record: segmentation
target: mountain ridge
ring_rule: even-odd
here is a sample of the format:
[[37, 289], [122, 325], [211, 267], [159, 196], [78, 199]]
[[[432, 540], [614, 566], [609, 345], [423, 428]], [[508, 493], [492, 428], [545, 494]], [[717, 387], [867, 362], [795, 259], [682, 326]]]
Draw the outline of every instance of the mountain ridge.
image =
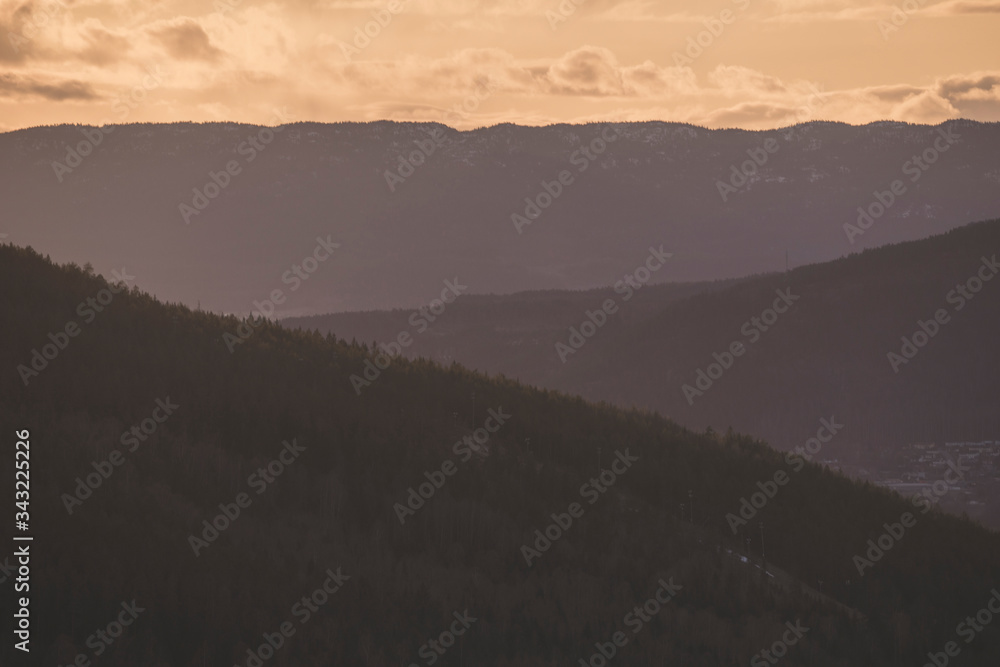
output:
[[[124, 125], [104, 136], [99, 129], [62, 126], [0, 134], [0, 176], [9, 213], [2, 232], [11, 240], [45, 249], [60, 261], [92, 262], [101, 272], [131, 264], [143, 285], [166, 298], [218, 312], [248, 313], [290, 266], [302, 260], [316, 237], [330, 235], [344, 250], [280, 309], [282, 316], [415, 305], [424, 302], [441, 281], [458, 275], [474, 292], [506, 294], [530, 289], [579, 289], [608, 284], [639, 261], [646, 246], [662, 244], [675, 255], [653, 282], [725, 279], [784, 268], [787, 251], [794, 266], [828, 260], [861, 248], [924, 237], [968, 221], [1000, 216], [995, 194], [1000, 176], [1000, 124], [955, 122], [939, 126], [804, 124], [780, 131], [706, 130], [652, 123], [618, 126], [622, 136], [598, 151], [602, 132], [612, 136], [613, 125], [487, 128], [463, 133], [441, 127], [400, 124], [293, 124], [270, 128], [229, 124]], [[963, 138], [912, 184], [902, 165], [933, 145], [938, 127], [953, 127]], [[908, 189], [860, 236], [844, 233], [895, 179]], [[545, 184], [561, 193], [527, 227], [517, 220], [536, 214], [526, 200], [547, 202]], [[83, 131], [99, 142], [72, 168], [66, 166], [69, 148], [89, 141]]]
[[[587, 655], [620, 628], [621, 614], [649, 597], [660, 579], [683, 587], [616, 660], [624, 666], [667, 660], [703, 667], [744, 661], [762, 649], [761, 637], [779, 636], [788, 621], [810, 627], [808, 638], [784, 659], [790, 665], [886, 665], [941, 649], [961, 618], [980, 609], [1000, 572], [995, 556], [1000, 534], [933, 510], [925, 514], [896, 494], [848, 480], [820, 466], [791, 458], [794, 480], [767, 500], [767, 560], [795, 580], [772, 583], [760, 574], [757, 526], [734, 536], [727, 519], [750, 493], [788, 466], [789, 459], [754, 439], [732, 433], [694, 433], [648, 412], [585, 403], [582, 399], [427, 361], [398, 360], [362, 395], [353, 394], [348, 377], [371, 350], [265, 322], [231, 354], [222, 337], [247, 322], [160, 302], [134, 286], [124, 289], [25, 386], [15, 369], [78, 316], [78, 304], [114, 286], [84, 266], [57, 267], [32, 250], [0, 244], [0, 367], [0, 420], [31, 432], [33, 533], [53, 557], [32, 575], [33, 639], [44, 660], [71, 662], [90, 633], [133, 599], [145, 610], [126, 640], [101, 659], [108, 664], [245, 664], [264, 636], [289, 619], [296, 600], [335, 575], [351, 578], [282, 648], [284, 659], [384, 665], [404, 663], [462, 609], [478, 619], [463, 644], [463, 656], [493, 664], [563, 664]], [[919, 517], [891, 553], [860, 574], [853, 559], [906, 512]], [[510, 417], [488, 440], [488, 455], [468, 466], [451, 459], [453, 443], [475, 438], [489, 407]], [[118, 436], [151, 415], [158, 397], [175, 410], [134, 453], [117, 449]], [[286, 464], [251, 503], [240, 499], [256, 473], [281, 453], [283, 440], [304, 448], [299, 461]], [[444, 482], [402, 523], [394, 506], [440, 469]], [[70, 514], [62, 497], [105, 463], [111, 470]], [[969, 665], [992, 665], [996, 627], [962, 653]], [[617, 450], [640, 461], [597, 488]], [[547, 546], [538, 535], [568, 509], [573, 523]], [[213, 535], [204, 527], [238, 502], [242, 510]], [[66, 593], [65, 579], [83, 575], [91, 586]], [[597, 494], [581, 517], [571, 504]], [[523, 553], [528, 544], [541, 555], [527, 565]], [[2, 458], [0, 472], [12, 475], [11, 457]], [[194, 536], [209, 544], [192, 554]], [[796, 581], [838, 602], [829, 604]]]
[[[964, 225], [938, 236], [865, 250], [837, 260], [728, 282], [643, 288], [577, 350], [560, 355], [557, 349], [604, 299], [615, 296], [613, 290], [538, 294], [534, 310], [528, 310], [522, 295], [462, 297], [404, 352], [520, 378], [528, 383], [581, 394], [590, 399], [654, 409], [693, 428], [732, 426], [759, 436], [783, 449], [796, 444], [809, 421], [778, 393], [789, 387], [820, 397], [857, 425], [873, 429], [871, 436], [913, 440], [948, 438], [991, 439], [1000, 431], [992, 406], [1000, 397], [1000, 387], [984, 373], [1000, 361], [987, 333], [1000, 323], [994, 284], [984, 283], [981, 296], [960, 312], [946, 299], [954, 285], [976, 275], [982, 260], [1000, 253], [1000, 220]], [[282, 319], [286, 326], [334, 332], [351, 340], [386, 342], [406, 327], [405, 310]], [[890, 362], [889, 354], [900, 354], [900, 340], [942, 308], [952, 314], [933, 341], [911, 360]], [[744, 325], [771, 305], [775, 290], [790, 289], [803, 297], [768, 329], [748, 338]], [[713, 354], [725, 355], [736, 340], [747, 346], [718, 380], [695, 387], [700, 372], [715, 361]], [[891, 387], [900, 404], [918, 400], [922, 409], [908, 421], [901, 410], [879, 398]], [[977, 360], [964, 358], [968, 349], [978, 350]], [[753, 385], [764, 378], [778, 384]], [[978, 395], [966, 383], [980, 387]]]

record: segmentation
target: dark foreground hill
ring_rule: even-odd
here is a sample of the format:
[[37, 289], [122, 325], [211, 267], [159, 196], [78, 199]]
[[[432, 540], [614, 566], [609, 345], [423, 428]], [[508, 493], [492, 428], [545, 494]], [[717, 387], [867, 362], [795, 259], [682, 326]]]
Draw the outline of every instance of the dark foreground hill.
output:
[[[787, 250], [793, 266], [830, 260], [854, 250], [925, 237], [967, 222], [1000, 216], [1000, 124], [958, 120], [935, 126], [888, 122], [857, 126], [819, 121], [770, 131], [718, 130], [662, 122], [524, 127], [507, 124], [461, 132], [434, 123], [297, 123], [292, 109], [275, 129], [229, 123], [39, 127], [0, 134], [0, 186], [5, 214], [0, 231], [11, 241], [47, 248], [58, 261], [92, 262], [101, 272], [125, 264], [158, 296], [214, 311], [246, 314], [277, 287], [290, 294], [278, 311], [284, 316], [424, 304], [455, 274], [476, 294], [543, 289], [584, 289], [609, 284], [640, 260], [649, 245], [663, 244], [676, 255], [655, 280], [704, 281], [782, 269]], [[333, 258], [294, 274], [313, 252], [318, 236], [340, 245]], [[859, 207], [876, 215], [864, 234], [848, 234], [843, 226], [857, 224]]]
[[[347, 313], [284, 320], [285, 326], [331, 331], [344, 338], [388, 343], [404, 330], [415, 335], [403, 353], [459, 363], [491, 373], [502, 373], [525, 382], [623, 405], [654, 409], [691, 428], [732, 428], [757, 435], [788, 450], [812, 435], [816, 413], [835, 412], [848, 427], [843, 436], [862, 447], [873, 448], [888, 442], [1000, 439], [1000, 377], [1000, 348], [995, 341], [1000, 325], [1000, 220], [968, 225], [928, 239], [878, 248], [831, 262], [724, 284], [644, 287], [629, 301], [613, 289], [578, 292], [525, 293], [507, 296], [462, 296], [420, 334], [408, 321], [411, 311]], [[615, 299], [617, 310], [588, 338], [578, 333], [608, 298]]]
[[[786, 654], [781, 664], [820, 666], [917, 664], [956, 641], [963, 665], [995, 665], [1000, 648], [996, 621], [973, 633], [965, 620], [985, 608], [1000, 580], [1000, 536], [962, 520], [919, 508], [890, 493], [853, 482], [736, 434], [694, 433], [647, 412], [626, 411], [430, 362], [395, 361], [357, 395], [349, 379], [371, 350], [317, 335], [195, 312], [110, 283], [77, 267], [58, 268], [31, 251], [2, 245], [0, 252], [0, 413], [9, 446], [0, 463], [0, 477], [13, 481], [15, 439], [30, 440], [31, 626], [34, 664], [70, 664], [80, 653], [94, 665], [531, 665], [602, 664], [597, 651], [614, 652], [613, 665], [734, 665]], [[810, 413], [821, 438], [836, 437], [838, 417], [823, 406]], [[762, 506], [745, 525], [735, 520], [743, 497]], [[429, 497], [404, 511], [411, 486]], [[15, 663], [8, 634], [2, 664]], [[11, 594], [4, 594], [4, 619], [12, 619]], [[770, 575], [758, 569], [764, 550]]]

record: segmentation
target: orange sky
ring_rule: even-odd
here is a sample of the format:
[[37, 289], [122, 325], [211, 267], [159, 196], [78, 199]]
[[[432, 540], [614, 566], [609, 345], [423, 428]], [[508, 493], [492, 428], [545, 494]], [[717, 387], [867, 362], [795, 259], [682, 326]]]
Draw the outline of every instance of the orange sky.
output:
[[281, 2], [239, 0], [0, 0], [0, 131], [45, 124], [238, 120], [274, 124], [282, 120], [433, 120], [464, 128], [507, 122], [534, 124], [596, 120], [668, 120], [717, 127], [768, 128], [816, 119], [862, 123], [885, 119], [935, 123], [953, 117], [1000, 121], [1000, 0], [931, 0], [876, 4], [845, 0], [709, 0], [702, 2], [623, 0], [296, 0]]

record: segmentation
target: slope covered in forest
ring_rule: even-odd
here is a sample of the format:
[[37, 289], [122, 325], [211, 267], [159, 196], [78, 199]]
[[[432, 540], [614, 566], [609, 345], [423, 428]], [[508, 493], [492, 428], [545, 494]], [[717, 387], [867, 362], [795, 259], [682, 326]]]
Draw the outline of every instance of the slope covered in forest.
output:
[[[161, 302], [129, 285], [128, 266], [121, 271], [124, 289], [76, 266], [57, 267], [32, 250], [0, 246], [0, 417], [9, 443], [26, 429], [31, 448], [31, 529], [37, 554], [31, 589], [35, 654], [48, 663], [67, 664], [82, 653], [104, 665], [248, 665], [268, 636], [280, 646], [264, 664], [400, 665], [431, 664], [532, 665], [579, 664], [622, 633], [614, 662], [619, 665], [680, 664], [704, 667], [746, 663], [793, 627], [808, 628], [783, 660], [786, 665], [912, 665], [956, 640], [956, 625], [985, 606], [1000, 578], [1000, 536], [966, 521], [919, 508], [892, 493], [852, 482], [739, 434], [695, 433], [650, 413], [629, 411], [425, 361], [395, 360], [357, 394], [350, 379], [372, 351], [327, 336], [221, 317]], [[996, 626], [961, 647], [963, 665], [995, 665], [1000, 645]], [[109, 647], [92, 637], [133, 603], [143, 611]], [[890, 525], [907, 524], [885, 554], [867, 565], [858, 561]], [[773, 495], [744, 526], [738, 523], [742, 500], [758, 492]], [[836, 437], [838, 415], [819, 409], [812, 414], [820, 437]], [[429, 643], [450, 628], [464, 633], [441, 654]], [[773, 575], [760, 574], [760, 536]], [[4, 456], [0, 476], [13, 480], [13, 456]], [[658, 594], [668, 602], [635, 609]], [[419, 488], [429, 498], [407, 500]]]
[[[864, 450], [890, 443], [1000, 439], [1000, 378], [1000, 348], [994, 343], [1000, 323], [1000, 219], [966, 225], [935, 237], [876, 248], [834, 261], [723, 283], [648, 286], [631, 295], [612, 288], [582, 292], [557, 291], [493, 296], [463, 295], [402, 350], [407, 355], [448, 361], [593, 399], [655, 410], [690, 428], [732, 428], [761, 437], [784, 450], [799, 444], [813, 427], [815, 410], [834, 411], [849, 427], [844, 436]], [[390, 342], [402, 331], [415, 333], [408, 310], [347, 313], [285, 319], [282, 324], [364, 341]], [[608, 298], [616, 300], [616, 312], [602, 317], [601, 306]], [[588, 312], [604, 322], [591, 333]]]

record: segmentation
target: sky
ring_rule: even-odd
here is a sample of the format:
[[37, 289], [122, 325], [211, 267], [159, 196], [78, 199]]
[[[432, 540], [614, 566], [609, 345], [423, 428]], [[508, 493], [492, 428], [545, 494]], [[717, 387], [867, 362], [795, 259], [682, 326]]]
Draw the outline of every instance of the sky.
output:
[[885, 119], [930, 124], [957, 117], [1000, 121], [1000, 0], [910, 0], [889, 4], [843, 0], [706, 0], [702, 2], [635, 0], [313, 0], [0, 0], [0, 132], [39, 125], [193, 121], [234, 121], [272, 125], [296, 121], [438, 121], [463, 130], [506, 122], [531, 125], [571, 122], [664, 120], [710, 127], [773, 128], [811, 120], [830, 120], [861, 124]]

